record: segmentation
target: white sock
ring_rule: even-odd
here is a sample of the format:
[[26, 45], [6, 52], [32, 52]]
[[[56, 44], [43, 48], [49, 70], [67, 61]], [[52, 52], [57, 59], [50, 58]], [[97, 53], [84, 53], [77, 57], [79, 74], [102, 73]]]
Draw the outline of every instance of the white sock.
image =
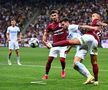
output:
[[20, 62], [20, 57], [18, 57], [20, 56], [16, 57], [17, 62]]
[[78, 71], [86, 77], [89, 77], [87, 76], [91, 75], [87, 68], [86, 68], [84, 64], [83, 64], [78, 61], [74, 64], [78, 67]]

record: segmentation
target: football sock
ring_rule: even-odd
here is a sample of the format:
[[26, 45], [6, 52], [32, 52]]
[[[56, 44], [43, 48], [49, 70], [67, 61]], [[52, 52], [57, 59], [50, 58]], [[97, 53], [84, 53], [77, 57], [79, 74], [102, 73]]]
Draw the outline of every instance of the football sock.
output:
[[54, 58], [55, 57], [48, 57], [48, 61], [46, 65], [46, 72], [47, 76], [51, 67], [51, 64]]
[[13, 53], [9, 53], [8, 58], [9, 61], [11, 58], [11, 54]]
[[84, 64], [83, 64], [78, 61], [74, 64], [78, 67], [78, 71], [83, 75], [86, 77], [87, 77], [91, 74], [90, 73], [87, 68], [86, 68]]
[[85, 77], [87, 76], [83, 75], [84, 74], [80, 72], [78, 66], [76, 66], [75, 64], [74, 69], [84, 76]]
[[17, 62], [20, 62], [20, 57], [18, 55], [16, 58]]
[[95, 81], [98, 81], [98, 64], [93, 64], [93, 70]]
[[65, 63], [65, 58], [62, 58], [61, 56], [60, 60], [62, 68], [63, 71], [65, 69], [66, 61]]
[[53, 47], [60, 46], [64, 46], [71, 45], [68, 40], [62, 40], [64, 41], [60, 41], [52, 44]]

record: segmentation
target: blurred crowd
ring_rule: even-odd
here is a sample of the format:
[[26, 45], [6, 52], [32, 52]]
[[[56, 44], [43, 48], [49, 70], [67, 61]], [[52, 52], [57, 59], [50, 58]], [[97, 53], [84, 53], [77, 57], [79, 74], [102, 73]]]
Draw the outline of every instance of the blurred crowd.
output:
[[[56, 3], [56, 2], [52, 4], [45, 3], [47, 4], [43, 4], [47, 6], [43, 6], [45, 7], [41, 9], [41, 12], [36, 21], [35, 19], [34, 22], [32, 22], [29, 26], [27, 30], [27, 35], [30, 37], [34, 35], [34, 31], [36, 33], [37, 37], [41, 43], [42, 39], [42, 38], [44, 30], [47, 25], [51, 20], [49, 18], [49, 12], [54, 9], [57, 9], [59, 12], [60, 18], [64, 17], [68, 17], [70, 20], [72, 24], [90, 24], [91, 16], [92, 13], [95, 12], [100, 13], [100, 14], [102, 17], [103, 22], [107, 22], [108, 18], [108, 4], [104, 2], [98, 2], [96, 3], [92, 2], [86, 3], [88, 2], [83, 3], [85, 2], [74, 3], [72, 2], [60, 3]], [[106, 31], [107, 29], [108, 28], [104, 28], [100, 35], [102, 39], [108, 39], [108, 32]], [[50, 33], [48, 40], [50, 40], [48, 41], [52, 40], [51, 35]]]
[[[39, 40], [40, 44], [42, 44], [42, 38], [44, 30], [47, 25], [51, 20], [49, 18], [49, 12], [54, 9], [57, 9], [59, 12], [60, 18], [64, 17], [68, 17], [70, 20], [72, 24], [90, 24], [91, 16], [92, 13], [95, 12], [100, 13], [100, 14], [102, 17], [103, 22], [107, 22], [108, 18], [108, 3], [102, 2], [100, 2], [104, 0], [100, 0], [99, 2], [87, 2], [90, 1], [96, 1], [94, 0], [83, 0], [86, 2], [82, 2], [81, 1], [82, 0], [74, 0], [77, 1], [77, 2], [73, 2], [70, 0], [67, 1], [69, 2], [65, 2], [65, 0], [64, 0], [60, 2], [60, 0], [54, 0], [56, 1], [50, 0], [50, 3], [49, 0], [42, 0], [44, 1], [40, 3], [40, 2], [41, 1], [37, 0], [37, 6], [39, 6], [38, 8], [42, 9], [41, 10], [39, 14], [39, 15], [35, 21], [34, 19], [32, 23], [30, 23], [30, 24], [25, 33], [27, 33], [23, 35], [23, 39], [26, 41], [28, 41], [31, 36], [32, 38], [35, 34]], [[24, 23], [27, 22], [28, 18], [30, 18], [33, 14], [33, 7], [26, 5], [28, 4], [22, 5], [21, 3], [17, 3], [13, 5], [12, 4], [10, 8], [8, 8], [10, 4], [9, 2], [2, 7], [0, 9], [1, 14], [0, 15], [0, 39], [4, 37], [4, 34], [3, 34], [9, 24], [9, 22], [8, 22], [13, 16], [16, 17], [17, 21], [20, 26], [23, 26]], [[108, 32], [106, 31], [108, 28], [104, 28], [102, 32], [101, 37], [103, 39], [108, 39]], [[50, 41], [52, 40], [51, 36], [52, 37], [50, 33], [48, 40]]]
[[0, 5], [0, 43], [5, 43], [5, 35], [7, 27], [10, 26], [10, 20], [13, 18], [15, 18], [17, 23], [17, 27], [18, 25], [22, 30], [24, 28], [24, 24], [29, 20], [30, 20], [30, 19], [33, 15], [33, 8], [30, 4], [29, 6], [29, 3], [24, 3], [24, 6], [23, 3], [20, 1], [16, 0], [16, 2], [13, 2], [9, 1], [4, 3]]

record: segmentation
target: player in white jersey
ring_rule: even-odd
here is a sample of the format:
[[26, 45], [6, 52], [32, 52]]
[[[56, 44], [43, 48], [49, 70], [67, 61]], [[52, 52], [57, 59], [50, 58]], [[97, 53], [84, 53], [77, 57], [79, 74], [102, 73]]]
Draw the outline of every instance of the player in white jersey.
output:
[[18, 42], [21, 41], [21, 33], [19, 27], [16, 26], [16, 22], [15, 19], [12, 19], [11, 22], [11, 27], [10, 25], [7, 29], [6, 35], [9, 47], [8, 61], [8, 64], [11, 65], [12, 65], [11, 60], [12, 50], [14, 50], [15, 48], [16, 56], [17, 64], [20, 65], [21, 65], [20, 60], [19, 50], [19, 46]]
[[[76, 45], [76, 54], [75, 54], [73, 62], [75, 62], [73, 64], [73, 68], [79, 72], [80, 73], [87, 78], [91, 76], [92, 78], [92, 76], [88, 70], [83, 63], [81, 63], [84, 59], [85, 55], [86, 56], [88, 49], [86, 45], [80, 46], [82, 45]], [[69, 24], [68, 29], [69, 35], [69, 39], [71, 39], [76, 38], [81, 36], [82, 34], [79, 29], [79, 26], [74, 24]], [[72, 46], [70, 46], [66, 52], [68, 53], [70, 50]], [[85, 85], [87, 82], [84, 82]]]
[[[78, 31], [78, 25], [72, 24], [70, 24], [68, 28], [68, 39], [76, 38], [82, 35], [82, 33], [81, 33], [79, 29]], [[76, 45], [76, 51], [78, 51], [80, 47], [79, 45]]]
[[[86, 34], [85, 34], [80, 37], [69, 40], [65, 40], [51, 44], [49, 43], [47, 43], [47, 45], [49, 48], [59, 46], [74, 45], [87, 45], [88, 47], [88, 52], [90, 53], [92, 68], [93, 68], [94, 80], [94, 85], [98, 85], [98, 70], [97, 55], [97, 48], [99, 40], [99, 37], [97, 36], [97, 32], [100, 31], [102, 26], [108, 26], [106, 23], [101, 22], [101, 18], [99, 14], [95, 13], [93, 13], [92, 16], [92, 22], [91, 26], [87, 25], [79, 25], [80, 28], [84, 28], [87, 29], [86, 32]], [[63, 21], [62, 19], [62, 23], [61, 21], [63, 27], [66, 28], [68, 28], [69, 23], [68, 20], [64, 19]], [[81, 66], [80, 60], [79, 58], [74, 61], [74, 65], [78, 65], [77, 66], [79, 65], [81, 68], [80, 69], [83, 69], [83, 66]], [[91, 75], [86, 79], [88, 80], [84, 83], [87, 84], [92, 80], [93, 80], [93, 76]], [[84, 70], [80, 70], [82, 71]]]

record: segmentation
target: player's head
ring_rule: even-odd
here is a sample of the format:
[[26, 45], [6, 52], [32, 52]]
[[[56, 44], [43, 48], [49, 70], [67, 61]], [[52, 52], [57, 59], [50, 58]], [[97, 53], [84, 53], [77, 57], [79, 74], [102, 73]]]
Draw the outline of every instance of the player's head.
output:
[[99, 19], [99, 21], [101, 17], [100, 16], [98, 13], [93, 13], [92, 16], [92, 21], [96, 19]]
[[33, 38], [37, 38], [37, 36], [35, 35], [33, 35]]
[[58, 11], [56, 10], [52, 10], [50, 13], [50, 17], [52, 21], [57, 22], [59, 19]]
[[68, 27], [70, 23], [69, 24], [69, 19], [66, 17], [65, 17], [60, 20], [61, 24], [61, 25], [64, 29], [68, 29]]
[[11, 19], [11, 25], [14, 26], [16, 25], [16, 20], [15, 19]]

